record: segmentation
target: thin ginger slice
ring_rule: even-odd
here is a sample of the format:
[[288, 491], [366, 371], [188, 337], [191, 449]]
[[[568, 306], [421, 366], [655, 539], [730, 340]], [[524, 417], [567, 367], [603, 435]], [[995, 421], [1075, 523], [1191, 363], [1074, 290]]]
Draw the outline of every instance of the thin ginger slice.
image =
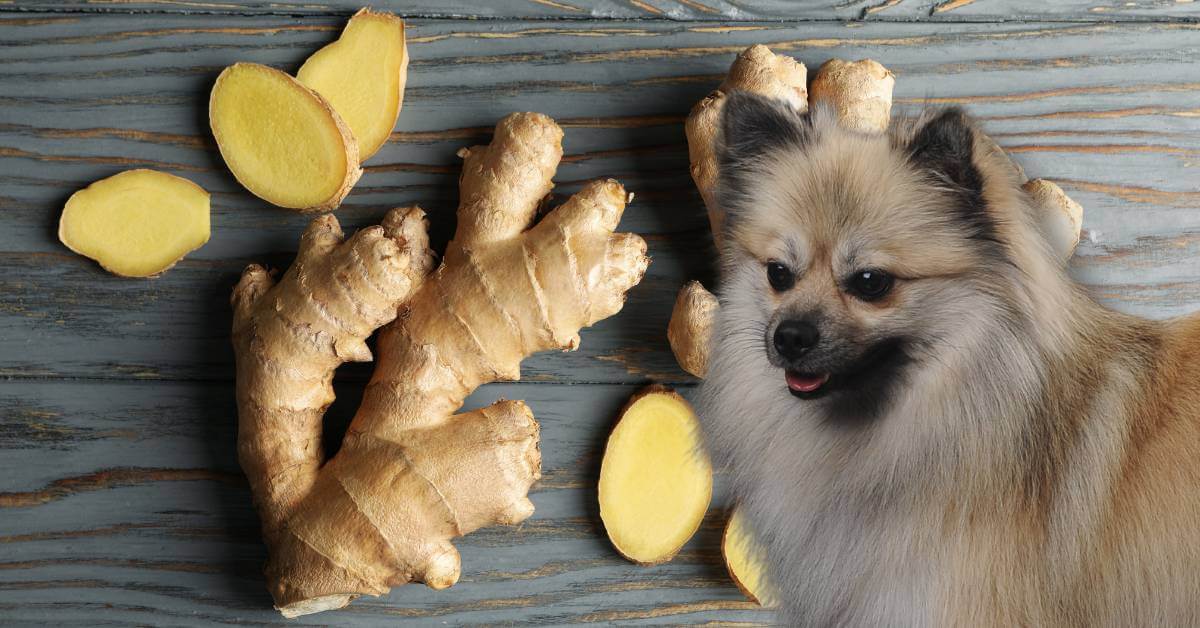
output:
[[313, 54], [303, 65], [297, 74], [298, 80], [325, 98], [349, 126], [357, 142], [360, 161], [364, 161], [376, 153], [387, 140], [396, 123], [402, 106], [408, 66], [404, 21], [391, 14], [374, 12], [365, 7], [352, 17], [339, 39]]
[[750, 600], [763, 606], [770, 607], [777, 605], [777, 597], [767, 578], [765, 549], [757, 543], [740, 510], [735, 509], [727, 525], [722, 541], [722, 553], [731, 578], [737, 586]]
[[95, 182], [73, 194], [66, 203], [59, 223], [59, 239], [71, 250], [96, 261], [105, 269], [117, 275], [129, 277], [150, 277], [164, 272], [189, 253], [207, 242], [210, 234], [210, 204], [208, 192], [189, 180], [154, 170], [134, 169]]
[[699, 423], [690, 405], [674, 391], [661, 386], [652, 386], [639, 393], [628, 403], [608, 440], [602, 463], [598, 490], [600, 513], [610, 540], [623, 556], [640, 564], [651, 565], [669, 561], [698, 529], [711, 499], [712, 469], [701, 443]]
[[210, 97], [210, 124], [222, 156], [237, 180], [253, 194], [277, 206], [305, 211], [326, 211], [337, 207], [361, 175], [356, 142], [348, 126], [322, 97], [287, 74], [266, 66], [250, 63], [238, 63], [225, 69], [217, 79]]

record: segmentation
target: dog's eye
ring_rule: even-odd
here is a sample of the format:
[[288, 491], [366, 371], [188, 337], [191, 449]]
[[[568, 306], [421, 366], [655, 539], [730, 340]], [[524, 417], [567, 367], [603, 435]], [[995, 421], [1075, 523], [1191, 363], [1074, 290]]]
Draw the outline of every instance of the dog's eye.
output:
[[795, 282], [795, 278], [793, 274], [787, 267], [780, 263], [773, 261], [769, 261], [766, 266], [769, 283], [774, 290], [782, 292], [791, 288]]
[[893, 277], [885, 272], [877, 270], [862, 270], [853, 274], [848, 283], [850, 291], [861, 300], [870, 301], [880, 298], [890, 291], [894, 283]]

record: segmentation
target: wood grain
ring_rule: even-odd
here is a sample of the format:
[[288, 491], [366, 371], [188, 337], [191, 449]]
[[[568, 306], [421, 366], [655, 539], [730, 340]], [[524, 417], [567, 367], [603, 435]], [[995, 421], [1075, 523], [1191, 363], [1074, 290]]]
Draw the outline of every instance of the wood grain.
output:
[[[641, 20], [750, 22], [761, 21], [863, 20], [898, 21], [965, 21], [1058, 20], [1101, 22], [1124, 21], [1195, 21], [1200, 19], [1200, 8], [1188, 0], [970, 0], [490, 0], [486, 2], [468, 2], [461, 0], [386, 0], [371, 4], [376, 8], [386, 9], [411, 18], [458, 19]], [[350, 14], [363, 4], [357, 0], [247, 0], [50, 0], [36, 3], [36, 9], [102, 12], [149, 11], [185, 13], [282, 14]]]
[[[615, 176], [637, 195], [621, 227], [647, 235], [655, 260], [644, 283], [632, 292], [625, 314], [585, 332], [580, 353], [539, 355], [526, 363], [527, 379], [583, 382], [688, 381], [675, 367], [662, 335], [674, 291], [687, 277], [711, 277], [707, 224], [687, 173], [681, 117], [712, 85], [737, 49], [764, 41], [815, 66], [830, 56], [882, 58], [898, 75], [897, 102], [912, 111], [928, 104], [966, 104], [1033, 175], [1059, 180], [1085, 207], [1086, 240], [1073, 264], [1076, 275], [1117, 308], [1157, 317], [1192, 311], [1197, 275], [1195, 233], [1200, 232], [1196, 165], [1200, 159], [1200, 86], [1192, 59], [1200, 54], [1200, 24], [870, 24], [856, 29], [803, 23], [716, 34], [711, 27], [647, 23], [631, 28], [598, 25], [414, 21], [410, 87], [395, 139], [367, 164], [367, 173], [337, 215], [349, 230], [375, 222], [389, 206], [417, 203], [431, 211], [435, 240], [443, 243], [452, 229], [458, 146], [486, 140], [491, 122], [509, 110], [540, 110], [564, 120], [567, 155], [557, 177], [564, 196], [592, 177]], [[307, 217], [266, 206], [237, 186], [219, 160], [205, 124], [205, 94], [220, 67], [243, 58], [293, 69], [306, 53], [333, 37], [338, 19], [153, 15], [136, 18], [103, 14], [76, 21], [51, 16], [39, 21], [0, 19], [0, 82], [8, 88], [0, 98], [0, 200], [6, 225], [0, 240], [0, 374], [49, 377], [223, 379], [232, 377], [226, 296], [244, 264], [259, 260], [285, 267]], [[160, 280], [120, 280], [67, 251], [53, 237], [60, 206], [71, 192], [94, 180], [132, 166], [156, 167], [191, 178], [213, 193], [213, 239]], [[346, 376], [359, 379], [367, 370], [350, 369]], [[1163, 283], [1188, 289], [1157, 289]]]
[[[0, 443], [7, 469], [21, 469], [0, 485], [0, 616], [7, 625], [48, 622], [121, 623], [283, 623], [271, 607], [259, 569], [264, 557], [249, 494], [235, 460], [236, 422], [232, 388], [228, 383], [31, 381], [0, 388]], [[402, 619], [462, 623], [609, 621], [644, 618], [661, 622], [721, 620], [763, 622], [770, 618], [744, 601], [725, 576], [718, 556], [722, 516], [720, 507], [676, 561], [653, 568], [636, 567], [617, 556], [602, 534], [595, 504], [598, 451], [624, 398], [634, 389], [627, 386], [560, 386], [513, 384], [486, 387], [467, 401], [471, 408], [502, 398], [525, 398], [541, 422], [545, 476], [532, 495], [538, 513], [519, 527], [487, 529], [459, 541], [465, 576], [453, 589], [438, 593], [419, 585], [404, 586], [384, 598], [361, 601], [336, 616], [314, 616], [301, 623], [359, 625]], [[361, 387], [341, 386], [333, 423], [345, 424]]]
[[[621, 315], [585, 332], [577, 353], [539, 355], [525, 362], [523, 383], [486, 386], [470, 400], [474, 406], [502, 396], [527, 399], [543, 425], [545, 476], [534, 495], [538, 514], [520, 527], [485, 530], [463, 540], [464, 582], [443, 593], [412, 585], [311, 623], [376, 624], [408, 619], [416, 623], [768, 623], [728, 584], [716, 554], [724, 496], [698, 537], [674, 562], [647, 570], [621, 561], [604, 540], [593, 505], [598, 456], [613, 415], [639, 384], [652, 380], [681, 385], [689, 395], [696, 382], [675, 368], [664, 334], [675, 291], [686, 278], [713, 278], [707, 219], [687, 173], [682, 121], [691, 105], [714, 86], [737, 50], [765, 42], [814, 66], [830, 56], [877, 58], [897, 73], [897, 105], [911, 111], [938, 104], [965, 104], [1032, 175], [1058, 180], [1085, 208], [1085, 238], [1070, 268], [1101, 300], [1121, 310], [1159, 318], [1200, 310], [1200, 29], [1193, 5], [1154, 0], [1097, 12], [1086, 2], [787, 2], [787, 21], [773, 23], [785, 2], [515, 0], [490, 3], [390, 3], [410, 20], [412, 68], [400, 125], [336, 216], [350, 229], [373, 223], [391, 206], [419, 203], [430, 212], [438, 247], [453, 229], [459, 146], [484, 141], [496, 119], [512, 110], [543, 110], [564, 124], [566, 156], [558, 174], [560, 197], [594, 177], [617, 176], [637, 195], [621, 226], [646, 236], [655, 260]], [[241, 189], [224, 168], [206, 129], [206, 94], [220, 68], [242, 59], [294, 70], [307, 54], [335, 37], [349, 3], [195, 2], [0, 4], [0, 461], [0, 624], [281, 624], [264, 594], [257, 524], [236, 462], [228, 294], [242, 266], [254, 260], [286, 267], [307, 217], [266, 206]], [[190, 178], [213, 193], [213, 240], [164, 276], [152, 281], [118, 279], [64, 249], [54, 236], [61, 205], [75, 189], [134, 165], [159, 168]], [[352, 413], [370, 365], [343, 368], [327, 434], [332, 444]], [[874, 6], [866, 22], [813, 21], [857, 18]]]

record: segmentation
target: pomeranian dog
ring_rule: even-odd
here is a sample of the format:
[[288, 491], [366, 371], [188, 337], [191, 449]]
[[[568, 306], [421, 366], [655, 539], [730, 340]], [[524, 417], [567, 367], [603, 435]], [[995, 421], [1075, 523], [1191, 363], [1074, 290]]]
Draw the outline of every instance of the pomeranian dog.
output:
[[711, 455], [729, 469], [735, 496], [765, 549], [784, 624], [815, 626], [1200, 626], [1200, 317], [1153, 322], [1104, 309], [1070, 280], [1038, 228], [1037, 215], [1010, 165], [960, 109], [941, 109], [894, 123], [888, 133], [869, 135], [842, 129], [828, 110], [798, 113], [782, 103], [739, 92], [730, 96], [723, 113], [719, 201], [727, 216], [718, 320], [700, 410]]

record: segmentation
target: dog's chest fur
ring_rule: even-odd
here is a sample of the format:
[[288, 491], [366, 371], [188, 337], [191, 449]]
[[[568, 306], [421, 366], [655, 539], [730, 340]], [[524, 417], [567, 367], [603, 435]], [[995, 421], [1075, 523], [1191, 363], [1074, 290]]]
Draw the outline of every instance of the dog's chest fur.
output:
[[[819, 428], [796, 438], [773, 438], [746, 474], [742, 506], [752, 511], [754, 520], [770, 522], [768, 546], [776, 564], [787, 566], [781, 594], [789, 600], [781, 620], [798, 625], [850, 625], [905, 626], [958, 625], [975, 619], [978, 626], [1002, 619], [1006, 605], [999, 600], [1031, 599], [1027, 591], [995, 591], [1023, 584], [1009, 576], [1030, 571], [1030, 556], [1023, 556], [1031, 527], [1014, 512], [995, 512], [993, 505], [972, 504], [969, 487], [950, 491], [948, 469], [931, 461], [928, 474], [916, 483], [896, 481], [880, 471], [885, 456], [860, 439], [836, 434], [817, 434]], [[1024, 615], [999, 624], [1027, 623], [1030, 616]]]

